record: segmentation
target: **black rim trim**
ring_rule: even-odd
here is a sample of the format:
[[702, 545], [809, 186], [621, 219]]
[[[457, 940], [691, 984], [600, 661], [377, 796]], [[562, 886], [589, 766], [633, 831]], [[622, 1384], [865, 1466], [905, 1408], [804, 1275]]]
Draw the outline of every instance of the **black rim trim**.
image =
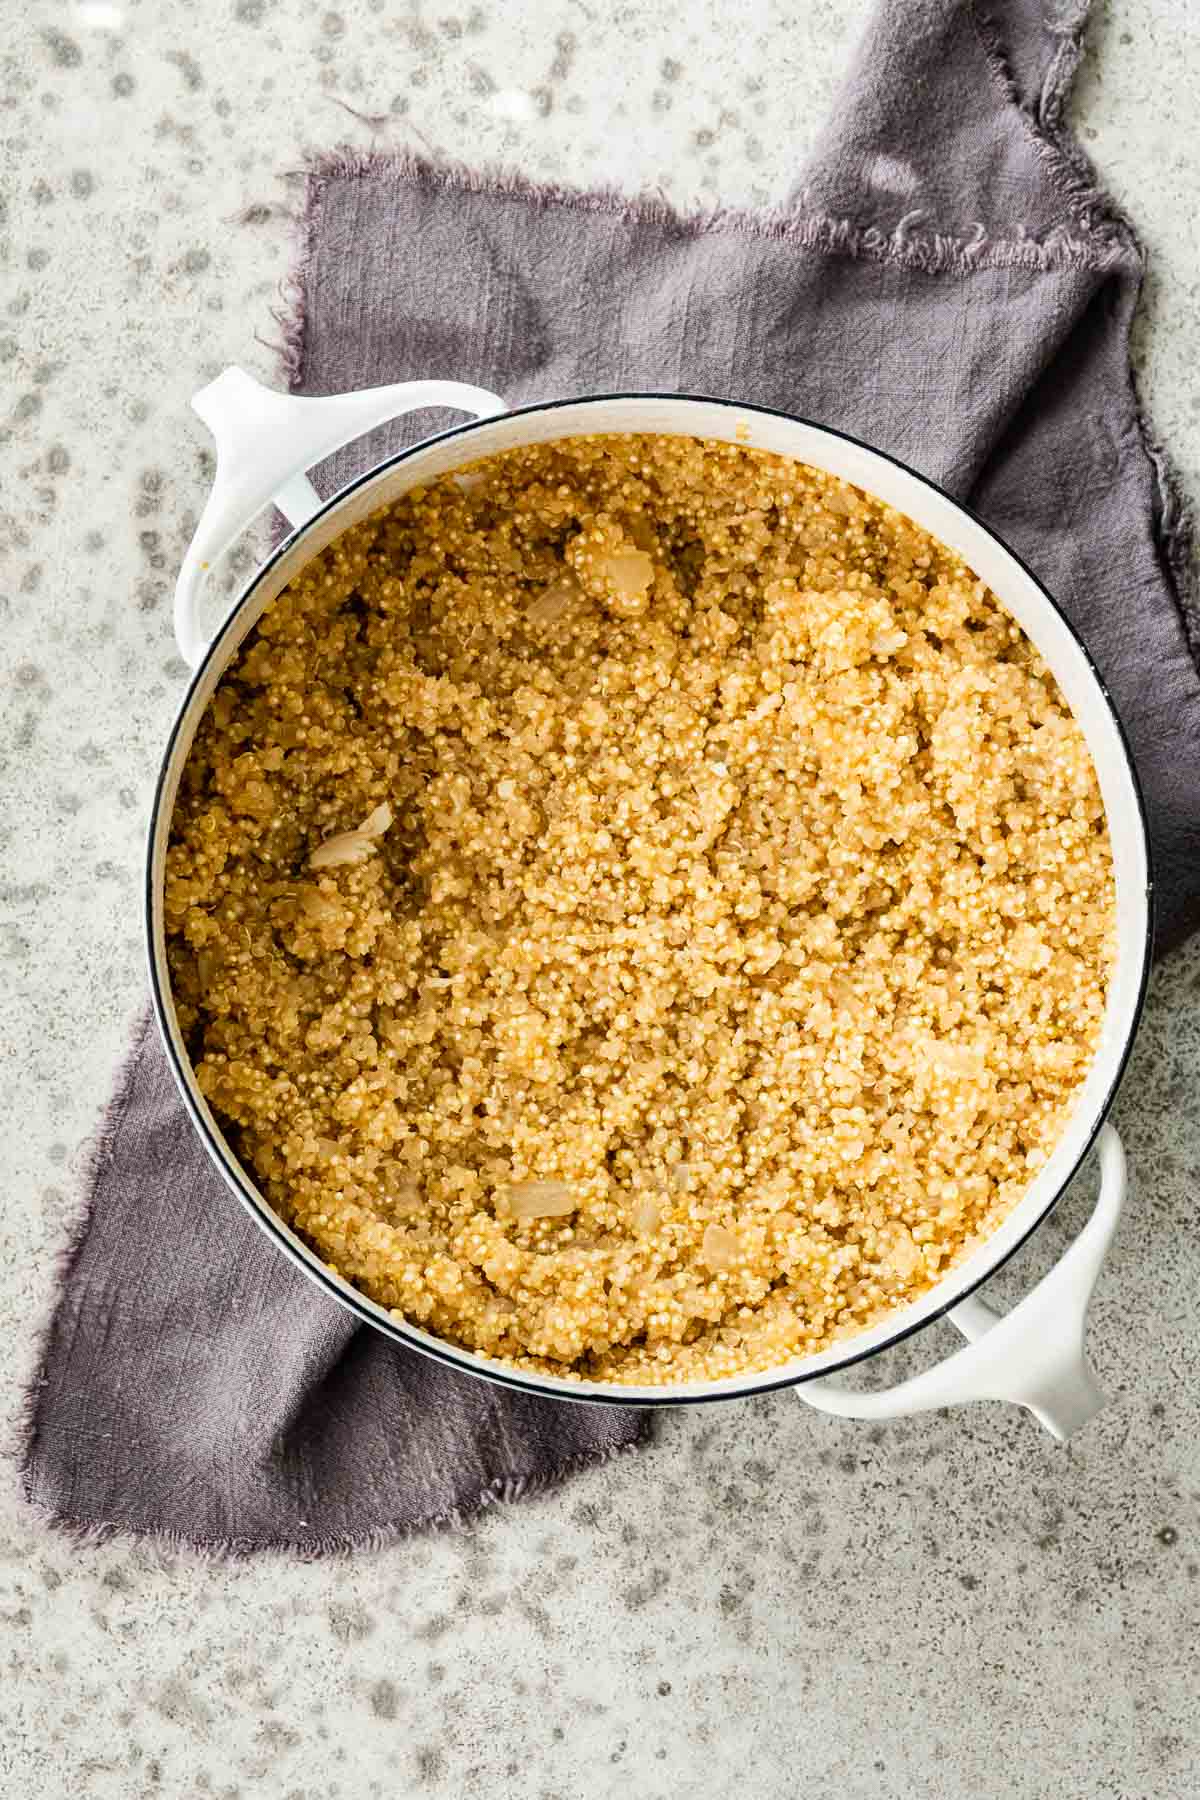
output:
[[[1153, 856], [1144, 796], [1124, 725], [1093, 657], [1069, 618], [1026, 562], [977, 513], [902, 460], [849, 433], [785, 410], [706, 395], [654, 389], [592, 394], [515, 408], [493, 418], [472, 420], [422, 439], [372, 467], [330, 497], [309, 521], [283, 539], [240, 592], [188, 682], [164, 750], [151, 806], [145, 867], [144, 923], [153, 1007], [166, 1052], [190, 1118], [230, 1190], [293, 1264], [363, 1322], [392, 1340], [457, 1371], [539, 1397], [585, 1404], [650, 1408], [714, 1404], [769, 1393], [832, 1376], [894, 1347], [943, 1317], [1003, 1269], [1045, 1221], [1079, 1171], [1107, 1117], [1129, 1061], [1143, 1014], [1150, 973], [1154, 922]], [[370, 1303], [348, 1285], [344, 1289], [310, 1249], [292, 1244], [268, 1203], [252, 1192], [241, 1166], [211, 1130], [191, 1095], [191, 1071], [177, 1054], [169, 1023], [170, 1001], [159, 980], [154, 941], [154, 851], [167, 775], [189, 706], [229, 628], [260, 584], [306, 533], [359, 490], [433, 445], [465, 436], [490, 423], [608, 401], [649, 399], [697, 402], [800, 424], [878, 456], [944, 499], [969, 518], [1021, 568], [1074, 640], [1102, 695], [1119, 738], [1137, 807], [1147, 872], [1147, 912], [1138, 989], [1127, 1036], [1112, 1079], [1074, 1164], [1028, 1228], [988, 1269], [934, 1311], [900, 1327], [886, 1339], [809, 1374], [800, 1373], [715, 1393], [689, 1395], [676, 1392], [630, 1400], [619, 1393], [565, 1393], [447, 1345], [417, 1340], [408, 1324], [368, 1311]]]

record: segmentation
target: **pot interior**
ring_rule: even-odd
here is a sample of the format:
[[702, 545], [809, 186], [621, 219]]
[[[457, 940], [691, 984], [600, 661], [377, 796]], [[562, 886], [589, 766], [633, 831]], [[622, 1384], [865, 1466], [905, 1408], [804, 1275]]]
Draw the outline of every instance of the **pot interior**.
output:
[[[1141, 1008], [1150, 951], [1150, 885], [1147, 839], [1141, 798], [1122, 731], [1102, 682], [1072, 628], [1029, 571], [988, 529], [921, 476], [853, 439], [787, 415], [722, 401], [666, 395], [628, 395], [577, 400], [526, 409], [452, 430], [396, 456], [348, 486], [268, 560], [246, 586], [193, 679], [172, 732], [155, 796], [147, 866], [147, 927], [152, 989], [160, 1025], [187, 1107], [228, 1184], [300, 1266], [361, 1317], [396, 1339], [466, 1371], [514, 1386], [571, 1399], [630, 1404], [666, 1404], [747, 1394], [831, 1373], [897, 1341], [941, 1315], [990, 1276], [1034, 1230], [1078, 1168], [1102, 1121], [1127, 1058]], [[175, 1016], [166, 959], [162, 901], [165, 854], [178, 785], [197, 725], [220, 677], [263, 611], [309, 559], [354, 523], [422, 483], [505, 449], [599, 432], [691, 435], [769, 451], [827, 470], [897, 508], [962, 556], [1017, 621], [1051, 669], [1086, 738], [1097, 772], [1109, 828], [1116, 888], [1117, 952], [1097, 1053], [1057, 1146], [1003, 1224], [920, 1298], [828, 1350], [749, 1376], [656, 1389], [532, 1376], [508, 1369], [396, 1319], [332, 1272], [275, 1214], [233, 1154], [195, 1081]]]

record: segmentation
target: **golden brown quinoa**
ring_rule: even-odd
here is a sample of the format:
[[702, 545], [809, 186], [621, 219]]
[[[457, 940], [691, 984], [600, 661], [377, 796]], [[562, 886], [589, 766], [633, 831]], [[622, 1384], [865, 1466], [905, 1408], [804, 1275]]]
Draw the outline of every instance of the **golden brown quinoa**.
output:
[[489, 1358], [569, 1377], [658, 1385], [762, 1369], [862, 1328], [928, 1286], [1010, 1210], [1057, 1137], [1097, 1041], [1111, 952], [1114, 882], [1100, 796], [1087, 748], [1050, 674], [1016, 625], [958, 558], [903, 516], [824, 473], [748, 448], [671, 437], [601, 436], [513, 451], [412, 494], [342, 535], [274, 601], [221, 683], [196, 735], [177, 805], [165, 888], [170, 960], [178, 1011], [201, 1086], [274, 1207], [343, 1275], [385, 1307]]

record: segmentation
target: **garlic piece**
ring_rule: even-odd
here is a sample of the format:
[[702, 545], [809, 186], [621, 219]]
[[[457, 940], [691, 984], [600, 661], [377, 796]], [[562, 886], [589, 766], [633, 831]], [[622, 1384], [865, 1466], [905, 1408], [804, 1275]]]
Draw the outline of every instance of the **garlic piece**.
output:
[[375, 808], [359, 826], [353, 830], [337, 834], [324, 842], [310, 856], [308, 866], [315, 870], [332, 867], [361, 864], [374, 853], [377, 839], [383, 836], [394, 820], [390, 806], [386, 801]]

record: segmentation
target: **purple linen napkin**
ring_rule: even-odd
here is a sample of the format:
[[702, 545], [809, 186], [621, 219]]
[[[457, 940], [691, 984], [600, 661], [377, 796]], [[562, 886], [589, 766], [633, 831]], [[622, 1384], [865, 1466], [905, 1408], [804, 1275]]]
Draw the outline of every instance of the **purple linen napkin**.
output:
[[[1186, 517], [1138, 411], [1129, 369], [1129, 329], [1144, 266], [1132, 228], [1102, 194], [1062, 122], [1087, 8], [1013, 0], [988, 10], [964, 0], [884, 0], [804, 182], [781, 215], [684, 218], [660, 203], [556, 192], [392, 156], [326, 155], [308, 172], [304, 254], [286, 352], [292, 387], [314, 395], [419, 376], [456, 376], [500, 391], [512, 404], [597, 390], [675, 389], [771, 404], [850, 431], [911, 462], [981, 513], [1033, 567], [1080, 629], [1124, 716], [1145, 788], [1156, 857], [1160, 943], [1176, 941], [1196, 919], [1200, 894], [1200, 697]], [[273, 1251], [214, 1174], [177, 1101], [153, 1028], [143, 1027], [108, 1117], [30, 1406], [27, 1494], [58, 1522], [83, 1530], [130, 1529], [242, 1552], [275, 1545], [307, 1553], [378, 1541], [527, 1491], [639, 1441], [640, 1415], [526, 1399], [456, 1375], [357, 1326]], [[399, 426], [339, 454], [321, 474], [326, 492], [405, 438]]]

